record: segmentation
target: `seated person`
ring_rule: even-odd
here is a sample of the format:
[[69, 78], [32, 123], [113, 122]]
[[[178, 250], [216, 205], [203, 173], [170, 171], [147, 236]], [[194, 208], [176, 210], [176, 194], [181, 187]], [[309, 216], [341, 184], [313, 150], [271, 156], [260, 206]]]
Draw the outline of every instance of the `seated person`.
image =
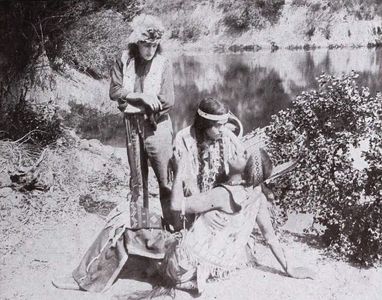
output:
[[174, 182], [172, 193], [171, 206], [174, 211], [181, 211], [182, 215], [193, 213], [200, 215], [188, 231], [183, 231], [182, 237], [177, 240], [166, 254], [165, 261], [163, 265], [163, 276], [176, 288], [201, 293], [208, 278], [213, 277], [224, 277], [232, 271], [248, 264], [249, 260], [246, 246], [255, 223], [257, 223], [272, 252], [287, 275], [296, 278], [313, 278], [313, 273], [307, 268], [295, 268], [288, 265], [284, 252], [274, 232], [267, 207], [267, 201], [259, 185], [271, 174], [264, 174], [260, 167], [262, 156], [259, 150], [247, 160], [244, 155], [229, 162], [229, 177], [228, 181], [206, 192], [188, 197], [184, 197], [182, 186], [187, 168], [187, 160], [180, 160], [178, 169]]

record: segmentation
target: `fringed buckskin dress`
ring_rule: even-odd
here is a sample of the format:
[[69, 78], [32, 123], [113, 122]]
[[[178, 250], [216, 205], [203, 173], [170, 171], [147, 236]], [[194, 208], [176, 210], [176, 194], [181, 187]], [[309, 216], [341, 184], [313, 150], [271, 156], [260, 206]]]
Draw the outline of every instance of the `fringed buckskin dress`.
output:
[[[236, 213], [230, 214], [215, 210], [204, 213], [199, 216], [188, 231], [184, 231], [182, 237], [175, 243], [165, 256], [166, 268], [164, 273], [176, 287], [187, 289], [195, 289], [202, 291], [208, 278], [222, 279], [232, 272], [238, 269], [251, 264], [251, 259], [246, 246], [248, 242], [256, 221], [256, 217], [260, 208], [265, 205], [260, 187], [254, 188], [240, 185], [234, 186], [220, 185], [228, 190], [232, 200], [236, 208]], [[224, 222], [224, 227], [217, 227], [215, 221]]]

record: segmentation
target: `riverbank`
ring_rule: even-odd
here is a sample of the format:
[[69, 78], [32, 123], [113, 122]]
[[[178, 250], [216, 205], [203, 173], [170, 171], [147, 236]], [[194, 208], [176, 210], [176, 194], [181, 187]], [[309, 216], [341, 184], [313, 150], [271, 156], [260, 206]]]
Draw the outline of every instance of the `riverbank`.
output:
[[[378, 47], [382, 45], [382, 17], [372, 11], [373, 5], [366, 7], [354, 7], [349, 3], [344, 2], [342, 6], [337, 3], [331, 4], [330, 2], [309, 0], [310, 1], [278, 1], [273, 1], [272, 7], [258, 6], [254, 1], [253, 4], [230, 5], [224, 1], [203, 2], [186, 5], [179, 10], [170, 10], [164, 14], [159, 13], [170, 31], [172, 39], [168, 40], [170, 48], [178, 52], [198, 52], [202, 51], [235, 52], [255, 52], [262, 49], [273, 51], [280, 49], [297, 50], [301, 49], [308, 50], [323, 48], [332, 49], [341, 48]], [[157, 13], [156, 7], [149, 0], [142, 12]], [[244, 17], [247, 12], [248, 16]]]
[[[54, 180], [50, 182], [50, 188], [44, 191], [21, 191], [17, 186], [0, 188], [2, 239], [0, 245], [1, 254], [0, 299], [108, 299], [115, 297], [126, 299], [125, 294], [152, 288], [142, 276], [140, 267], [145, 263], [139, 260], [131, 261], [130, 267], [135, 271], [121, 273], [121, 277], [110, 290], [103, 294], [90, 294], [82, 292], [57, 290], [51, 284], [52, 278], [70, 273], [102, 227], [107, 213], [120, 201], [125, 201], [128, 190], [128, 171], [125, 149], [106, 146], [94, 140], [76, 140], [69, 146], [59, 146], [55, 149], [50, 149], [40, 166], [45, 173], [52, 172]], [[361, 269], [327, 256], [318, 239], [301, 231], [307, 224], [304, 218], [295, 217], [293, 221], [281, 229], [280, 238], [285, 248], [291, 264], [309, 266], [318, 273], [316, 280], [297, 280], [284, 276], [278, 264], [267, 247], [263, 245], [261, 237], [256, 245], [256, 257], [259, 263], [256, 267], [239, 271], [226, 281], [210, 283], [201, 299], [221, 299], [226, 300], [239, 298], [264, 300], [283, 299], [379, 299], [381, 292], [382, 268]], [[16, 156], [5, 156], [2, 151], [2, 165], [7, 168], [1, 170], [1, 183], [5, 185], [8, 171], [14, 172], [13, 166], [17, 166]], [[22, 154], [26, 157], [31, 151], [2, 141], [1, 149], [8, 149], [7, 153]], [[151, 172], [150, 190], [155, 197], [155, 180]], [[187, 294], [178, 292], [175, 299], [193, 299]]]
[[234, 53], [251, 53], [261, 51], [275, 52], [281, 50], [298, 51], [296, 50], [310, 51], [320, 49], [355, 49], [364, 48], [373, 49], [382, 47], [381, 37], [371, 34], [382, 20], [378, 20], [376, 23], [372, 22], [356, 22], [350, 25], [348, 24], [336, 25], [343, 28], [338, 30], [345, 30], [347, 26], [366, 28], [365, 32], [360, 33], [360, 38], [350, 39], [335, 38], [331, 39], [324, 39], [320, 38], [316, 39], [296, 39], [296, 35], [290, 27], [290, 32], [284, 32], [285, 28], [281, 28], [277, 29], [273, 27], [266, 32], [257, 30], [253, 30], [233, 36], [224, 34], [220, 35], [208, 35], [196, 41], [190, 42], [180, 42], [177, 40], [167, 40], [164, 45], [169, 49], [167, 52], [170, 54], [202, 55], [206, 53], [223, 53], [227, 54]]

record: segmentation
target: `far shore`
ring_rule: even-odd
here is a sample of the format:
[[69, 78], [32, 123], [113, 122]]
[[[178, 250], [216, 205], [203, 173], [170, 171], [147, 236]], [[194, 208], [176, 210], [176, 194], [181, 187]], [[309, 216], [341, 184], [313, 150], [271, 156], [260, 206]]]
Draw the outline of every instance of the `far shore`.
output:
[[238, 43], [212, 44], [198, 41], [193, 43], [183, 43], [173, 40], [168, 40], [165, 45], [165, 52], [171, 54], [180, 55], [184, 54], [189, 55], [200, 55], [213, 53], [232, 54], [254, 53], [262, 51], [272, 52], [281, 51], [307, 51], [324, 50], [353, 49], [365, 48], [372, 50], [376, 50], [382, 47], [382, 44], [377, 42], [373, 43], [372, 42], [365, 44], [323, 44], [321, 45], [313, 43], [292, 44], [284, 46], [279, 46], [275, 44], [265, 44], [267, 43], [255, 44], [250, 43], [246, 44]]

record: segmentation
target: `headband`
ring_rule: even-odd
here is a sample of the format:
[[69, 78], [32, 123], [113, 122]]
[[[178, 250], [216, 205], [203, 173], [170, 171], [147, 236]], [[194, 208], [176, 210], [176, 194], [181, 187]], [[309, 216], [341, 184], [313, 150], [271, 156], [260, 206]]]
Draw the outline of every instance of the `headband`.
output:
[[165, 29], [161, 21], [156, 17], [151, 15], [141, 14], [133, 19], [131, 23], [132, 32], [129, 38], [129, 43], [136, 43], [140, 41], [151, 43], [159, 43], [164, 35]]
[[164, 31], [159, 29], [151, 28], [150, 28], [145, 31], [141, 33], [141, 40], [146, 42], [153, 43], [157, 42], [158, 43], [160, 42], [164, 33]]
[[199, 109], [197, 111], [198, 115], [206, 119], [214, 121], [227, 121], [230, 115], [230, 113], [228, 113], [220, 115], [210, 114], [206, 113]]

